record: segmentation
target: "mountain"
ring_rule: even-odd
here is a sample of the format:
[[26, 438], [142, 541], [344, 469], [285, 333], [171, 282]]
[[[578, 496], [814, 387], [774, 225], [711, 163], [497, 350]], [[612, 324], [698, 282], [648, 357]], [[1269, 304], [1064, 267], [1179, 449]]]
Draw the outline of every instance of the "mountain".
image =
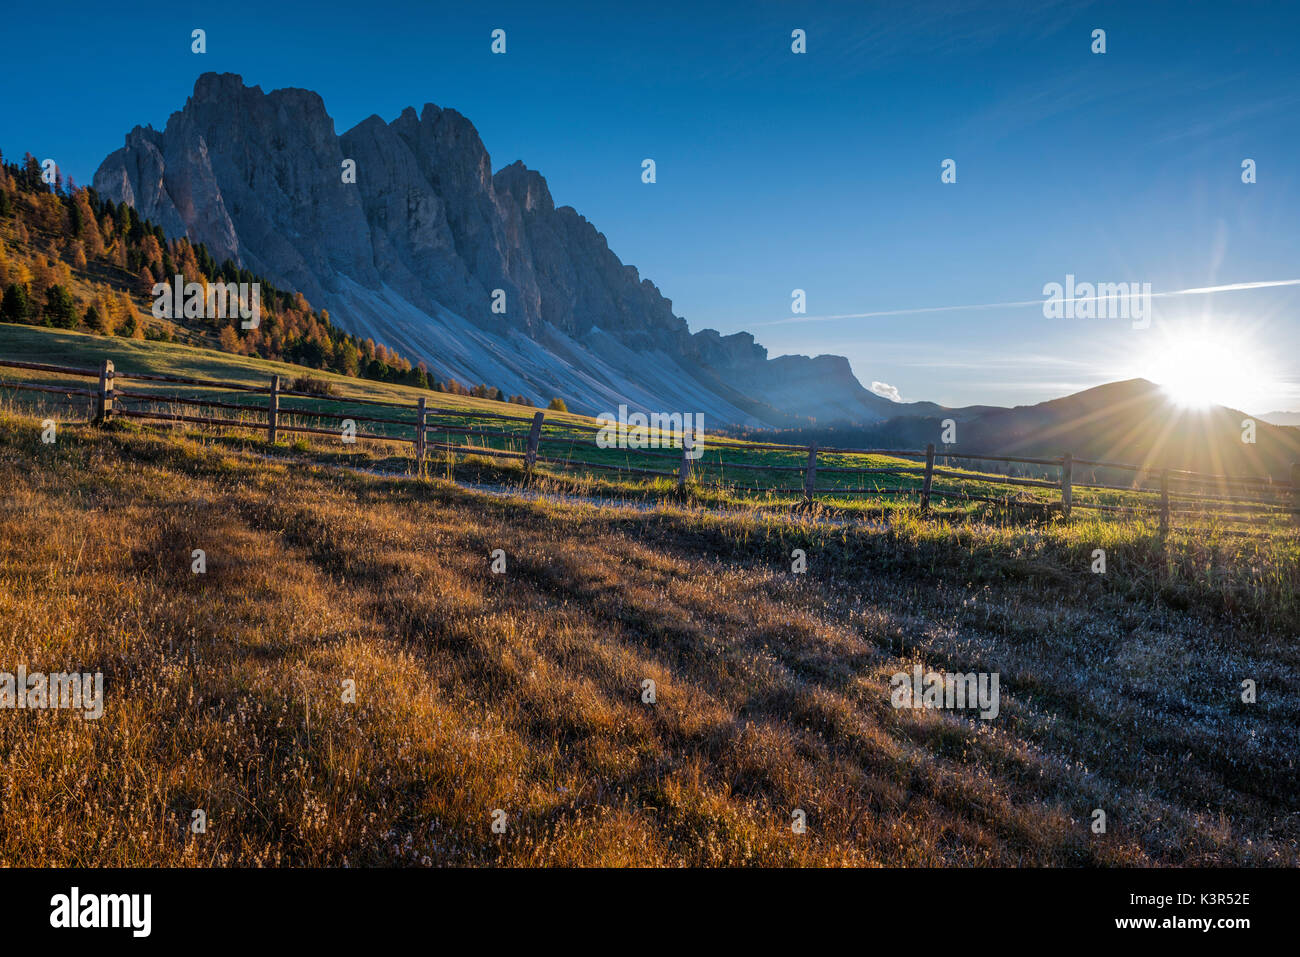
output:
[[[618, 259], [601, 233], [571, 206], [556, 206], [543, 176], [517, 161], [493, 173], [489, 155], [470, 121], [451, 108], [407, 108], [389, 124], [373, 115], [339, 136], [319, 94], [302, 89], [260, 90], [233, 74], [200, 75], [184, 108], [170, 117], [163, 131], [137, 126], [101, 165], [92, 182], [102, 197], [126, 202], [168, 233], [204, 243], [219, 263], [226, 258], [304, 295], [349, 332], [378, 340], [414, 359], [423, 358], [438, 377], [485, 383], [544, 402], [560, 394], [574, 411], [596, 413], [627, 404], [634, 409], [701, 412], [718, 425], [788, 426], [817, 421], [877, 422], [907, 409], [863, 388], [842, 356], [783, 356], [772, 360], [749, 333], [692, 332], [655, 285]], [[492, 311], [495, 289], [504, 292], [505, 314]], [[346, 182], [346, 160], [355, 164], [355, 182]]]
[[[1012, 408], [974, 407], [935, 414], [904, 416], [864, 427], [792, 430], [764, 433], [769, 441], [819, 442], [823, 446], [856, 447], [923, 448], [932, 441], [942, 451], [1053, 458], [1067, 452], [1080, 459], [1162, 467], [1291, 481], [1291, 465], [1300, 461], [1300, 429], [1275, 425], [1222, 405], [1194, 410], [1176, 405], [1158, 385], [1140, 378], [1099, 386], [1058, 399]], [[956, 442], [946, 446], [940, 444], [944, 418], [956, 419]], [[1254, 422], [1254, 442], [1242, 441], [1250, 432], [1242, 426], [1248, 418]]]
[[1256, 418], [1277, 426], [1300, 426], [1300, 412], [1277, 411], [1274, 411], [1255, 416]]
[[[1274, 426], [1234, 409], [1218, 406], [1196, 409], [1179, 406], [1157, 385], [1141, 378], [1099, 386], [1076, 394], [1026, 407], [993, 410], [965, 424], [960, 439], [970, 447], [989, 446], [1011, 453], [1058, 455], [1067, 451], [1080, 458], [1181, 468], [1210, 473], [1256, 476], [1289, 482], [1291, 464], [1300, 460], [1300, 431]], [[1254, 442], [1243, 441], [1245, 420], [1254, 422]]]

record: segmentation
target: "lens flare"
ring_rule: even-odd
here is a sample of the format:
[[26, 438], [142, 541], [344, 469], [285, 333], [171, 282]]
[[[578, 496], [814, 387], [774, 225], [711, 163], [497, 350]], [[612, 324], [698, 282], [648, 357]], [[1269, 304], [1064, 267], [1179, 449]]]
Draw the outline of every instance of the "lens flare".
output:
[[1268, 355], [1239, 331], [1215, 332], [1203, 329], [1165, 328], [1138, 364], [1139, 374], [1161, 386], [1172, 401], [1183, 407], [1193, 409], [1221, 405], [1240, 410], [1251, 410], [1276, 387]]

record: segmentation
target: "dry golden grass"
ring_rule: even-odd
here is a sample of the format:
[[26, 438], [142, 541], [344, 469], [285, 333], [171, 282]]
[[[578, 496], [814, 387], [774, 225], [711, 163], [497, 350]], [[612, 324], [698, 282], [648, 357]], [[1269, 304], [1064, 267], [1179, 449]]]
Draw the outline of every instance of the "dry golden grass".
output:
[[[951, 529], [902, 517], [891, 526], [827, 527], [786, 516], [703, 516], [668, 505], [637, 511], [489, 496], [437, 480], [383, 478], [266, 458], [174, 432], [63, 426], [57, 445], [42, 445], [38, 420], [0, 413], [0, 669], [104, 671], [105, 715], [95, 722], [66, 711], [0, 711], [0, 863], [14, 865], [999, 865], [1296, 864], [1300, 827], [1295, 630], [1266, 616], [1237, 620], [1187, 586], [1173, 609], [1165, 589], [1078, 568], [1079, 541], [1017, 538], [996, 527]], [[888, 676], [917, 662], [939, 670], [1000, 672], [1001, 716], [987, 723], [968, 713], [895, 711], [889, 704]], [[1260, 703], [1241, 704], [1237, 685], [1247, 676], [1260, 682]], [[808, 549], [810, 574], [789, 574], [791, 548]], [[1093, 808], [1107, 810], [1108, 833], [1089, 831]], [[505, 549], [507, 573], [491, 573], [489, 552]], [[207, 574], [190, 572], [194, 548], [206, 550]], [[189, 831], [193, 809], [207, 812], [207, 833]], [[657, 703], [641, 702], [643, 679], [657, 682]], [[1295, 567], [1269, 570], [1269, 581], [1294, 582]], [[493, 809], [507, 812], [506, 834], [491, 831]], [[807, 812], [807, 833], [791, 831], [793, 810]], [[342, 701], [346, 679], [356, 681], [356, 703]]]

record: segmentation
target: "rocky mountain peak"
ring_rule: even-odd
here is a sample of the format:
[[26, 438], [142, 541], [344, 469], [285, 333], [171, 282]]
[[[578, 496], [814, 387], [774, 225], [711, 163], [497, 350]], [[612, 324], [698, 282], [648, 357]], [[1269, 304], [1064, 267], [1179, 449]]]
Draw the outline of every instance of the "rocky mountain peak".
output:
[[553, 212], [556, 208], [545, 179], [538, 171], [528, 169], [521, 161], [517, 160], [498, 171], [493, 177], [493, 187], [498, 195], [504, 194], [513, 198], [523, 213], [540, 212], [544, 214]]
[[[825, 414], [872, 419], [884, 403], [861, 387], [842, 358], [830, 369], [824, 357], [771, 360], [747, 332], [724, 337], [712, 330], [694, 335], [654, 284], [615, 255], [602, 233], [570, 206], [557, 207], [543, 175], [516, 160], [493, 175], [490, 156], [471, 120], [452, 108], [408, 107], [389, 123], [374, 114], [339, 136], [319, 94], [296, 87], [265, 92], [232, 73], [204, 73], [196, 81], [193, 93], [161, 132], [137, 126], [95, 174], [94, 187], [107, 198], [126, 201], [169, 233], [205, 243], [219, 262], [228, 257], [327, 308], [342, 326], [425, 360], [437, 375], [493, 385], [543, 401], [562, 394], [576, 410], [603, 411], [624, 402], [645, 408], [705, 411], [716, 422], [749, 422]], [[764, 391], [784, 389], [790, 414], [776, 412]], [[344, 160], [355, 162], [355, 182], [343, 181]]]

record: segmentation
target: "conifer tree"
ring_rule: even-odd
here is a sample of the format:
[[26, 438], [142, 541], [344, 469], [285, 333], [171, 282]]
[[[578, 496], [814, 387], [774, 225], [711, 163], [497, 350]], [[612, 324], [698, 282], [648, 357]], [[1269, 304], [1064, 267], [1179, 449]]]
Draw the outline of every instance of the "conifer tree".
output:
[[30, 310], [26, 287], [12, 282], [5, 291], [2, 303], [0, 303], [0, 316], [5, 322], [20, 323], [27, 321]]
[[66, 287], [60, 284], [54, 284], [47, 290], [44, 316], [46, 323], [59, 328], [74, 329], [79, 323], [75, 302]]

